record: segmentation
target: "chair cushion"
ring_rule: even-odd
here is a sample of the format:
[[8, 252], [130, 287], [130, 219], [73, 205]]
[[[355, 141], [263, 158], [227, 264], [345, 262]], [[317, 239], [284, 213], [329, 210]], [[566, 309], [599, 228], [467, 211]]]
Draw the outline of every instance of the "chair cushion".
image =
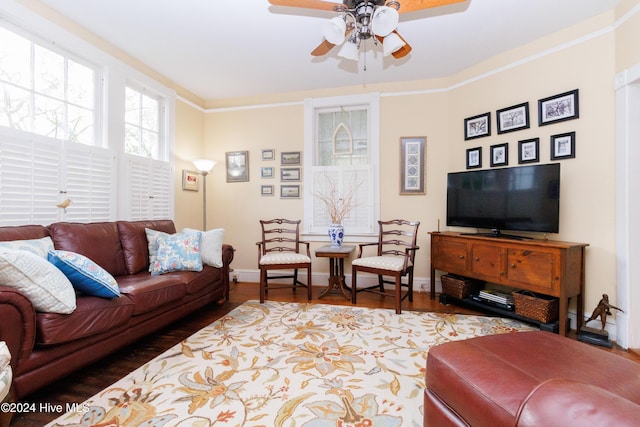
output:
[[302, 254], [291, 252], [281, 252], [275, 253], [268, 253], [261, 257], [259, 264], [262, 265], [291, 264], [306, 263], [311, 263], [311, 259], [307, 256]]
[[[402, 271], [404, 264], [405, 257], [383, 256], [375, 256], [373, 257], [367, 257], [355, 259], [352, 263], [352, 265], [356, 266], [372, 268], [381, 269], [392, 271]], [[412, 265], [410, 260], [407, 265], [408, 267]]]

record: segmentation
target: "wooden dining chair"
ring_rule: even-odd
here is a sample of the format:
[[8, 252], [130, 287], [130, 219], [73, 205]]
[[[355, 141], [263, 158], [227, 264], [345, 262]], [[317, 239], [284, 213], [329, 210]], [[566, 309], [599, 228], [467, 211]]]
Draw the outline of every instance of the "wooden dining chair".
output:
[[[300, 226], [301, 220], [274, 219], [270, 220], [260, 220], [262, 231], [262, 240], [256, 243], [258, 247], [258, 261], [260, 272], [260, 303], [263, 303], [269, 290], [292, 288], [294, 293], [298, 287], [306, 287], [308, 300], [312, 300], [312, 270], [309, 243], [300, 240]], [[307, 269], [307, 280], [306, 284], [298, 280], [298, 269]], [[270, 289], [268, 282], [274, 279], [278, 280], [287, 279], [292, 279], [291, 285], [280, 282], [273, 284]], [[278, 273], [269, 275], [270, 270], [291, 270], [291, 273]]]
[[[419, 221], [415, 222], [399, 219], [387, 221], [378, 221], [379, 227], [378, 242], [360, 244], [357, 257], [352, 263], [352, 303], [356, 304], [356, 294], [363, 291], [377, 293], [382, 295], [395, 297], [395, 310], [396, 314], [401, 314], [401, 301], [408, 297], [409, 301], [413, 301], [413, 281], [415, 253], [419, 248], [416, 244]], [[378, 284], [357, 289], [357, 275], [360, 271], [377, 275]], [[376, 253], [368, 256], [364, 256], [365, 247], [377, 247]], [[384, 284], [391, 284], [396, 285], [393, 293], [386, 291]], [[401, 281], [404, 276], [408, 276], [406, 282]], [[403, 295], [403, 288], [408, 289]]]

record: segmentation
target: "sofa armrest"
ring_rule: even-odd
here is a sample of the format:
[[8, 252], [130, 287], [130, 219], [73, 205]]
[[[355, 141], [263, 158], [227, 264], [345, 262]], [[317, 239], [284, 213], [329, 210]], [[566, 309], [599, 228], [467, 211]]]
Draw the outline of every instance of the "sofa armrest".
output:
[[14, 372], [18, 372], [19, 364], [19, 360], [28, 358], [33, 350], [36, 334], [36, 317], [35, 310], [29, 299], [17, 290], [13, 288], [0, 285], [0, 321], [0, 341], [5, 341], [12, 356], [11, 364]]
[[585, 425], [607, 425], [612, 426], [635, 425], [640, 417], [640, 405], [601, 388], [588, 384], [581, 383], [560, 378], [554, 378], [539, 384], [527, 397], [521, 405], [518, 411], [515, 425], [520, 427], [549, 426]]

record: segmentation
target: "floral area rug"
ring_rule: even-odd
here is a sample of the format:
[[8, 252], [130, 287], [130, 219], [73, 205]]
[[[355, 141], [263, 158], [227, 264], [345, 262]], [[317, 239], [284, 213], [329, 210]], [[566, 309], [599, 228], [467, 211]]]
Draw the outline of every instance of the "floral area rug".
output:
[[531, 330], [530, 326], [513, 320], [481, 316], [405, 311], [399, 316], [392, 310], [330, 305], [248, 301], [80, 405], [77, 412], [70, 412], [53, 421], [49, 426], [215, 426], [360, 427], [423, 426], [423, 397], [426, 355], [430, 347], [440, 343], [485, 335]]

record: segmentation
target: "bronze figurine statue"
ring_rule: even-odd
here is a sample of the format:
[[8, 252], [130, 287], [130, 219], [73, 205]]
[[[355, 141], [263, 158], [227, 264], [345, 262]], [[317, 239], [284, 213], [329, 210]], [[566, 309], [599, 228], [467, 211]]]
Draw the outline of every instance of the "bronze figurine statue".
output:
[[603, 294], [601, 299], [590, 317], [585, 323], [585, 324], [595, 319], [600, 316], [602, 326], [602, 330], [605, 330], [606, 323], [606, 319], [607, 315], [612, 315], [610, 309], [614, 309], [620, 311], [624, 313], [623, 310], [610, 304], [609, 299], [607, 294]]

